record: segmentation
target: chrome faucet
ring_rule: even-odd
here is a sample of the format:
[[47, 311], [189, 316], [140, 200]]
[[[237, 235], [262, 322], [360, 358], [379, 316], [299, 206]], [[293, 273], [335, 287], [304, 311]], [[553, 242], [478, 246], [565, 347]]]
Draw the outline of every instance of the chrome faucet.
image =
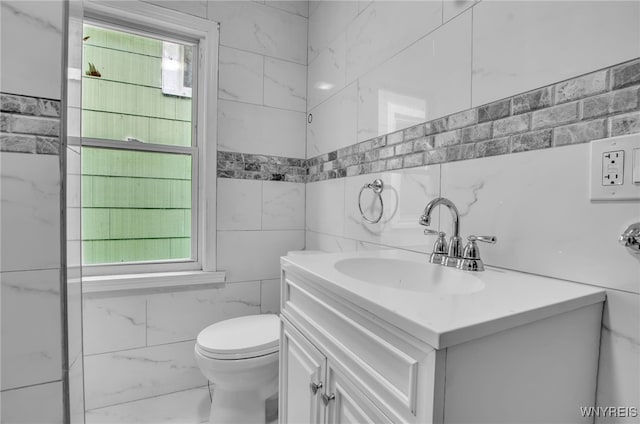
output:
[[459, 213], [453, 202], [446, 198], [438, 197], [427, 204], [419, 220], [420, 225], [429, 226], [431, 222], [431, 215], [436, 206], [442, 205], [445, 206], [450, 210], [452, 217], [452, 227], [453, 233], [449, 240], [447, 250], [445, 255], [442, 247], [447, 245], [442, 242], [444, 237], [444, 233], [438, 233], [431, 230], [425, 230], [425, 234], [437, 234], [440, 236], [434, 247], [434, 251], [430, 258], [430, 262], [435, 263], [439, 263], [451, 267], [455, 267], [458, 261], [462, 256], [462, 243], [460, 235]]
[[462, 243], [460, 235], [460, 218], [459, 213], [455, 205], [447, 198], [439, 197], [429, 202], [419, 220], [419, 224], [429, 226], [431, 222], [431, 215], [436, 206], [443, 205], [449, 208], [452, 215], [452, 226], [453, 234], [450, 238], [448, 244], [445, 239], [445, 233], [428, 229], [424, 230], [424, 235], [438, 235], [438, 238], [434, 245], [433, 251], [429, 260], [431, 263], [435, 263], [457, 268], [466, 271], [483, 271], [484, 267], [476, 241], [478, 241], [495, 244], [498, 239], [494, 236], [478, 236], [472, 235], [468, 237], [469, 243], [462, 250]]

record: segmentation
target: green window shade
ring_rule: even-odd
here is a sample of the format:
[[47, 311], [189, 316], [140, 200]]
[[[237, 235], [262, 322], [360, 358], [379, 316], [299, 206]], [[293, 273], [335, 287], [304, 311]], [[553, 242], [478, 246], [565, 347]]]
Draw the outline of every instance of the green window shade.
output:
[[191, 258], [191, 194], [192, 190], [191, 175], [191, 156], [181, 154], [131, 151], [90, 147], [82, 147], [82, 216], [83, 260], [85, 264], [99, 264], [159, 260], [178, 260]]

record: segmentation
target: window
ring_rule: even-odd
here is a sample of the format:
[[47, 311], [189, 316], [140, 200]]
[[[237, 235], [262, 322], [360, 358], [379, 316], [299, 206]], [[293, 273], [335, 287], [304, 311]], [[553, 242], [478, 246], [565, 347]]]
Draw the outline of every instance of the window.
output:
[[[92, 4], [91, 20], [85, 20], [83, 37], [82, 102], [82, 240], [84, 274], [89, 276], [174, 271], [214, 271], [215, 211], [205, 205], [202, 199], [215, 196], [215, 184], [206, 184], [207, 175], [215, 174], [215, 136], [205, 136], [207, 124], [198, 128], [197, 122], [211, 120], [215, 125], [215, 105], [197, 94], [214, 85], [215, 62], [207, 61], [208, 57], [217, 58], [217, 34], [213, 34], [215, 23], [198, 20], [137, 2], [114, 6], [126, 11]], [[178, 35], [168, 36], [159, 28], [164, 28]], [[214, 144], [206, 150], [205, 140]]]

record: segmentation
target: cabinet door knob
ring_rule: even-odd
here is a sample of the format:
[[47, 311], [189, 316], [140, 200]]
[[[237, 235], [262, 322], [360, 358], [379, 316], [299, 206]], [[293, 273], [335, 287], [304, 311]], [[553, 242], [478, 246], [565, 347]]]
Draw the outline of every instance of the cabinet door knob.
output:
[[322, 399], [325, 406], [327, 406], [329, 402], [335, 399], [335, 394], [333, 394], [327, 395], [323, 393], [322, 395]]
[[321, 382], [317, 383], [311, 382], [310, 384], [310, 388], [313, 394], [315, 395], [319, 389], [320, 389], [323, 387], [323, 383]]

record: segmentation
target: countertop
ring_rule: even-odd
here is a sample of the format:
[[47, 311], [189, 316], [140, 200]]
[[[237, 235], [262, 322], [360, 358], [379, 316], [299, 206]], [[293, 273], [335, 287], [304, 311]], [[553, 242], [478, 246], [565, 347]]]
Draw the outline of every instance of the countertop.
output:
[[[487, 266], [483, 272], [470, 272], [428, 263], [428, 255], [399, 250], [381, 250], [361, 252], [293, 254], [280, 258], [284, 270], [306, 274], [312, 280], [328, 290], [438, 349], [447, 347], [597, 303], [605, 300], [605, 290], [587, 285]], [[447, 279], [459, 285], [469, 283], [481, 289], [471, 293], [457, 294], [423, 291], [415, 284], [407, 286], [401, 281], [391, 281], [387, 284], [376, 284], [351, 277], [337, 270], [335, 265], [338, 261], [351, 258], [374, 258], [416, 262], [426, 265], [424, 278], [434, 280]]]

